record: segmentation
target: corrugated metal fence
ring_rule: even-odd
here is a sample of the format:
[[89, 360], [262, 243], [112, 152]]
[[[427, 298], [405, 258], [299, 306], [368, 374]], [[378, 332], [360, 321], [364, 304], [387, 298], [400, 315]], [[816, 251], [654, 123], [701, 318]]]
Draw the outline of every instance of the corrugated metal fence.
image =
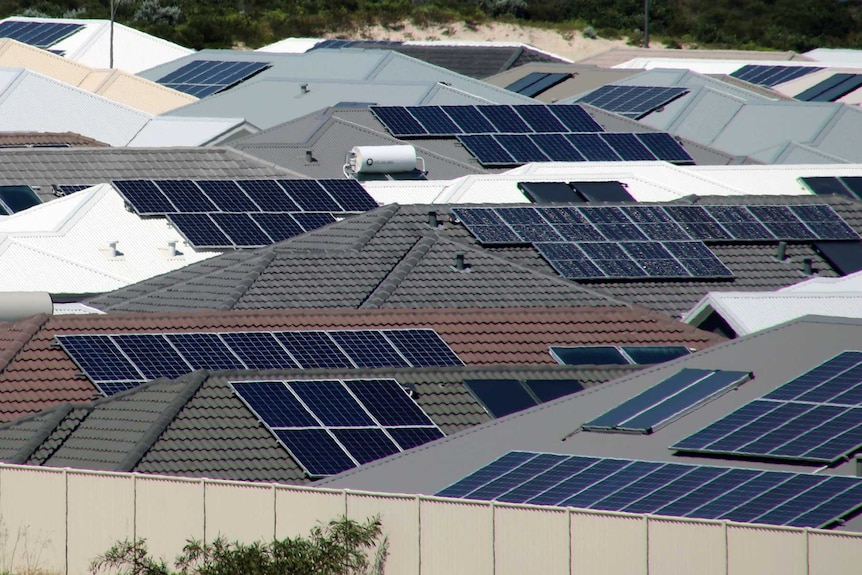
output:
[[395, 495], [142, 475], [1, 465], [0, 470], [0, 570], [40, 569], [73, 575], [86, 574], [90, 561], [120, 539], [146, 538], [153, 554], [173, 560], [189, 537], [210, 540], [218, 536], [247, 541], [305, 534], [316, 524], [344, 515], [360, 520], [380, 513], [391, 551], [386, 573], [403, 575], [521, 575], [525, 573], [557, 574], [662, 575], [693, 573], [708, 575], [792, 575], [796, 574], [833, 575], [862, 572], [862, 535], [596, 512], [447, 500], [430, 497]]

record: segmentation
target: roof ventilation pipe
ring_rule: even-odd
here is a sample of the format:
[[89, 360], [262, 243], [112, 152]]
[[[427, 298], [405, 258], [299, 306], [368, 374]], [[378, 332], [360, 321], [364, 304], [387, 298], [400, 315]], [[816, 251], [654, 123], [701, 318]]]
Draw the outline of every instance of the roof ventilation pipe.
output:
[[50, 295], [46, 292], [2, 292], [0, 295], [0, 321], [15, 321], [38, 314], [53, 314], [53, 303]]
[[802, 262], [803, 264], [803, 271], [804, 275], [809, 276], [813, 274], [812, 259], [810, 258], [804, 258]]
[[437, 228], [439, 224], [436, 211], [433, 210], [428, 212], [428, 223], [429, 227], [433, 228]]
[[786, 258], [786, 254], [787, 242], [783, 241], [779, 241], [777, 248], [776, 257], [779, 261], [784, 261]]
[[407, 173], [417, 171], [417, 161], [421, 163], [421, 172], [426, 173], [424, 158], [417, 157], [415, 148], [410, 145], [394, 145], [392, 146], [355, 146], [347, 153], [345, 168], [354, 174], [376, 174]]
[[108, 257], [118, 257], [119, 253], [117, 249], [118, 241], [112, 241], [108, 243]]
[[310, 89], [308, 83], [304, 83], [300, 85], [301, 94], [306, 94], [310, 92]]
[[466, 265], [465, 260], [465, 254], [460, 252], [455, 254], [455, 263], [454, 268], [458, 271], [462, 271], [466, 270], [468, 266]]
[[177, 247], [177, 241], [173, 240], [175, 241], [169, 241], [167, 244], [168, 248], [167, 249], [167, 257], [176, 257], [178, 254]]

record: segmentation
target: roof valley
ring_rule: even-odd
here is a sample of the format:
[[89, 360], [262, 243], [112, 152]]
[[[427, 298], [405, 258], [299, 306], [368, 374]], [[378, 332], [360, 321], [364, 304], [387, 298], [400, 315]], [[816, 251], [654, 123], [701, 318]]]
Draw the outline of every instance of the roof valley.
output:
[[379, 284], [372, 290], [364, 301], [358, 306], [360, 309], [379, 308], [384, 304], [405, 278], [409, 275], [437, 241], [435, 237], [424, 235], [418, 239], [413, 245], [383, 278]]

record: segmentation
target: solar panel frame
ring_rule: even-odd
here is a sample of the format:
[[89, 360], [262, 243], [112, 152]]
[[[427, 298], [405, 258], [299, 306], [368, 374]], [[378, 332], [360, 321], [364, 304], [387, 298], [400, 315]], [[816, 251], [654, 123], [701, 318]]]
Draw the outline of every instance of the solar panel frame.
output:
[[451, 136], [463, 133], [465, 132], [438, 106], [411, 106], [406, 108], [409, 114], [413, 116], [417, 121], [425, 130], [429, 137], [438, 136]]
[[513, 159], [516, 163], [545, 162], [549, 159], [527, 134], [497, 134], [492, 136], [497, 142]]
[[293, 459], [300, 465], [307, 475], [314, 477], [323, 477], [337, 474], [357, 466], [358, 463], [354, 460], [326, 429], [275, 429], [274, 434], [290, 454]]
[[101, 388], [108, 382], [133, 382], [137, 384], [145, 379], [133, 363], [111, 339], [84, 335], [57, 335], [56, 339], [75, 363], [90, 379], [94, 384]]
[[329, 337], [336, 343], [359, 368], [400, 367], [410, 367], [409, 363], [379, 331], [365, 330], [333, 330], [328, 332]]
[[321, 228], [337, 221], [337, 220], [331, 213], [311, 212], [298, 212], [290, 214], [293, 218], [306, 232]]
[[346, 450], [360, 465], [374, 461], [400, 452], [400, 447], [381, 429], [371, 428], [373, 429], [332, 429], [331, 432]]
[[387, 428], [386, 431], [404, 451], [411, 449], [432, 441], [445, 437], [445, 436], [439, 428], [421, 427], [409, 427], [405, 428]]
[[489, 167], [506, 167], [514, 165], [518, 163], [500, 143], [491, 134], [478, 134], [476, 135], [459, 135], [457, 138], [458, 142], [468, 150], [477, 160], [482, 166]]
[[575, 162], [586, 161], [584, 157], [576, 150], [562, 134], [556, 133], [538, 133], [527, 136], [551, 161], [568, 162]]
[[253, 213], [249, 216], [271, 240], [274, 244], [305, 233], [305, 229], [301, 226], [297, 222], [290, 213]]
[[588, 161], [622, 161], [622, 159], [606, 141], [602, 139], [598, 133], [572, 133], [565, 136], [576, 150]]
[[659, 160], [670, 162], [676, 164], [695, 164], [695, 160], [675, 138], [668, 133], [662, 132], [643, 132], [634, 134], [637, 139]]
[[[302, 404], [326, 428], [342, 427], [374, 427], [375, 423], [360, 403], [344, 386], [340, 380], [294, 380], [286, 383], [287, 387], [293, 392]], [[288, 427], [302, 427], [294, 424]]]
[[520, 90], [519, 93], [528, 97], [534, 98], [553, 87], [563, 82], [572, 76], [568, 73], [546, 73], [544, 77], [537, 80], [528, 86]]
[[249, 369], [300, 369], [299, 365], [277, 339], [272, 332], [239, 332], [219, 334], [231, 350]]
[[469, 105], [453, 105], [451, 106], [441, 106], [441, 108], [459, 127], [464, 134], [486, 134], [495, 133], [498, 131], [494, 126], [475, 106]]
[[325, 331], [306, 331], [302, 332], [274, 332], [275, 336], [296, 362], [304, 369], [327, 368], [354, 368], [355, 364], [328, 335]]
[[247, 367], [232, 351], [228, 345], [215, 333], [171, 333], [164, 336], [190, 366], [194, 369], [218, 369], [222, 370], [239, 369], [246, 369]]
[[216, 60], [196, 60], [178, 68], [155, 81], [171, 88], [203, 98], [226, 90], [245, 81], [269, 68], [271, 63], [263, 62]]
[[437, 427], [434, 422], [395, 379], [344, 379], [344, 384], [350, 391], [362, 404], [378, 425], [386, 428], [401, 427]]
[[147, 380], [152, 380], [164, 377], [172, 379], [189, 373], [194, 370], [162, 334], [124, 334], [108, 336], [115, 344], [133, 363]]
[[235, 246], [247, 248], [256, 247], [262, 247], [271, 244], [272, 240], [258, 225], [249, 213], [210, 213], [209, 216], [222, 231], [224, 231]]

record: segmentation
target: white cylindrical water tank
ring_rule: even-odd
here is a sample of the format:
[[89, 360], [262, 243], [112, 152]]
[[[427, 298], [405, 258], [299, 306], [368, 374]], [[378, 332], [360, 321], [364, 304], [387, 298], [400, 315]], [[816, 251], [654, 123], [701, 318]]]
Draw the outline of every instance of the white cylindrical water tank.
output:
[[414, 147], [410, 145], [395, 145], [391, 146], [357, 146], [352, 148], [349, 155], [349, 164], [354, 173], [388, 173], [409, 172], [416, 169], [416, 152]]
[[53, 314], [53, 303], [50, 295], [46, 292], [0, 292], [0, 320], [5, 322], [14, 321], [38, 314]]

